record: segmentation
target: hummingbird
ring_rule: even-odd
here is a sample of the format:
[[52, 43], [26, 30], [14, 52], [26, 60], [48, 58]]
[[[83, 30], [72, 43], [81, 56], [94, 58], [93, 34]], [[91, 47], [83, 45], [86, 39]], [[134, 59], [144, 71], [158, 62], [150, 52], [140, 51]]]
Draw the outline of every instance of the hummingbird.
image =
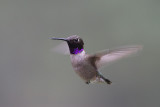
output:
[[99, 71], [100, 68], [106, 64], [110, 62], [112, 62], [118, 60], [122, 58], [130, 55], [131, 54], [135, 53], [139, 50], [142, 49], [142, 46], [138, 45], [130, 46], [123, 47], [115, 49], [108, 49], [98, 52], [94, 54], [87, 54], [84, 49], [84, 43], [82, 38], [76, 35], [75, 35], [64, 38], [59, 38], [53, 37], [49, 39], [54, 40], [61, 40], [67, 42], [69, 48], [71, 63], [74, 71], [84, 80], [86, 84], [95, 83], [104, 83], [111, 84], [112, 82], [101, 74]]

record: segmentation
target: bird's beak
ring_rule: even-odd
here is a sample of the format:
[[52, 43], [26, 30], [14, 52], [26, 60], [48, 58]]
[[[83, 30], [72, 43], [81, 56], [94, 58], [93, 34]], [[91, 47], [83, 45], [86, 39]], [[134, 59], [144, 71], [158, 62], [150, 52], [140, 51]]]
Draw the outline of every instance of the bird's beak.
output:
[[55, 40], [60, 40], [67, 41], [67, 39], [65, 38], [58, 38], [52, 37], [48, 39]]

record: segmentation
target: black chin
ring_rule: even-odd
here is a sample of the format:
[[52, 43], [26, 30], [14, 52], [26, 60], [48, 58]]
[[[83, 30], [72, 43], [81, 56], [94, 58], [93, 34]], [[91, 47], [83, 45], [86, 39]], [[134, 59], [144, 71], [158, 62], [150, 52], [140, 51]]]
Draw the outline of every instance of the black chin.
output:
[[78, 53], [74, 51], [78, 51], [79, 54], [83, 49], [83, 45], [79, 44], [71, 44], [67, 42], [69, 47], [70, 53], [71, 54], [73, 54]]

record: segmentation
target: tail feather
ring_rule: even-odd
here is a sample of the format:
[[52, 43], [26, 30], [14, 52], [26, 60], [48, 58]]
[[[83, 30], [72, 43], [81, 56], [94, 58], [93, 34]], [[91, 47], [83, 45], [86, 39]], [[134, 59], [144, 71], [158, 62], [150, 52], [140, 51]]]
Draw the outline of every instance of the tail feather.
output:
[[108, 79], [101, 75], [100, 74], [100, 78], [104, 80], [107, 84], [111, 84], [112, 82]]

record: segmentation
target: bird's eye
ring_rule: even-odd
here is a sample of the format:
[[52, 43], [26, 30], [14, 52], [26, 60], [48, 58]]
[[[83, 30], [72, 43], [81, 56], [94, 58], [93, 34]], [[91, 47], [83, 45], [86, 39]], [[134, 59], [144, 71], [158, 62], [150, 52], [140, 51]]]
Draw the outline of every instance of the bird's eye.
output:
[[79, 39], [78, 38], [73, 40], [76, 42], [79, 42]]

